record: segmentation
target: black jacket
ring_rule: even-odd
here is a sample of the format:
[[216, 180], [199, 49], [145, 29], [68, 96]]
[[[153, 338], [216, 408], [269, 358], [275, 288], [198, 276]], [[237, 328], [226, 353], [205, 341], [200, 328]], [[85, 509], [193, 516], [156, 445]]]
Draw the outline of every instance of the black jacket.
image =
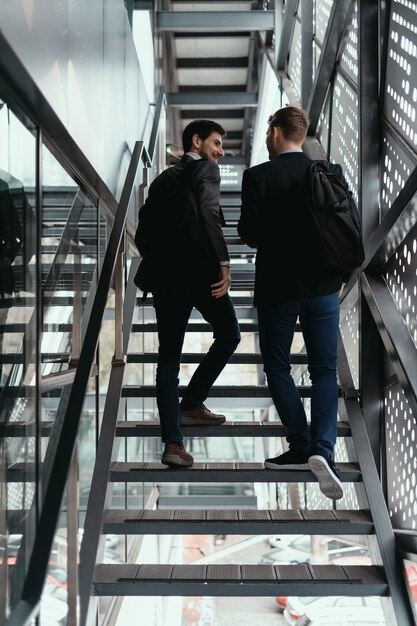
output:
[[[343, 279], [339, 276], [329, 276], [314, 269], [314, 242], [311, 237], [311, 226], [306, 206], [304, 186], [305, 173], [312, 162], [303, 152], [282, 153], [273, 160], [253, 167], [244, 172], [242, 186], [242, 200], [241, 215], [238, 226], [238, 231], [242, 241], [251, 247], [257, 247], [255, 291], [255, 304], [276, 299], [290, 299], [306, 296], [325, 295], [339, 291]], [[312, 263], [306, 263], [306, 259], [311, 259]]]
[[152, 183], [149, 189], [149, 196], [156, 195], [168, 195], [179, 186], [183, 184], [183, 177], [184, 171], [187, 167], [187, 182], [194, 193], [200, 210], [201, 222], [215, 258], [219, 261], [229, 261], [229, 256], [222, 229], [222, 216], [219, 205], [220, 195], [220, 171], [216, 162], [202, 159], [196, 160], [185, 154], [180, 163], [163, 171]]

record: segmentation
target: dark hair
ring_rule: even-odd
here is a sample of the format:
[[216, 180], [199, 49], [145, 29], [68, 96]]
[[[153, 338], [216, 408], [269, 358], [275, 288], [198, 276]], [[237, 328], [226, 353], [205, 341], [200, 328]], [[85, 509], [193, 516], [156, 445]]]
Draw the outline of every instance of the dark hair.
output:
[[309, 124], [309, 119], [307, 114], [303, 109], [293, 106], [289, 106], [277, 110], [269, 119], [269, 125], [273, 127], [279, 126], [285, 139], [301, 144], [304, 140], [306, 136]]
[[196, 134], [203, 140], [207, 139], [213, 132], [218, 132], [223, 138], [226, 134], [226, 132], [220, 124], [210, 120], [196, 120], [189, 123], [184, 130], [182, 138], [184, 152], [190, 151], [192, 144], [192, 137]]

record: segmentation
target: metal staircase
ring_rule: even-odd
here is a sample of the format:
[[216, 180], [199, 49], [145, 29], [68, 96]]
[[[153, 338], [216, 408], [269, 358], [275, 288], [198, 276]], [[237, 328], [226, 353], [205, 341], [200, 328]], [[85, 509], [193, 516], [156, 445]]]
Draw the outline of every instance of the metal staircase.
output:
[[[125, 361], [114, 361], [110, 382], [80, 557], [81, 623], [88, 623], [91, 607], [90, 588], [93, 596], [264, 596], [285, 595], [312, 596], [342, 595], [347, 596], [392, 596], [398, 625], [413, 624], [409, 603], [404, 601], [407, 593], [401, 566], [396, 555], [394, 537], [359, 404], [358, 393], [354, 388], [344, 350], [341, 344], [339, 363], [340, 392], [338, 434], [352, 455], [347, 462], [337, 463], [342, 481], [353, 486], [359, 505], [354, 511], [327, 501], [324, 508], [312, 510], [288, 509], [209, 509], [204, 503], [199, 507], [176, 509], [115, 509], [111, 507], [113, 487], [118, 483], [143, 483], [161, 485], [176, 483], [247, 483], [310, 484], [317, 481], [310, 471], [266, 470], [261, 463], [237, 462], [196, 462], [192, 468], [172, 469], [160, 464], [159, 458], [141, 462], [111, 461], [129, 440], [160, 436], [159, 420], [145, 418], [141, 421], [124, 420], [127, 399], [135, 399], [148, 411], [154, 406], [155, 386], [123, 384], [125, 363], [156, 363], [156, 352], [134, 352], [127, 354]], [[363, 535], [370, 539], [374, 564], [370, 566], [316, 565], [178, 564], [101, 564], [105, 533], [130, 536], [192, 534], [250, 534]], [[253, 288], [253, 253], [239, 242], [236, 232], [237, 206], [233, 201], [226, 211], [228, 222], [224, 233], [232, 252], [232, 295], [243, 332], [257, 333], [257, 326], [250, 311], [251, 297], [246, 293]], [[190, 426], [181, 428], [185, 437], [254, 437], [264, 439], [285, 436], [280, 422], [268, 420], [265, 412], [266, 419], [250, 421], [229, 421], [216, 427]], [[207, 404], [224, 410], [231, 407], [266, 408], [272, 404], [267, 386], [220, 386], [214, 385]], [[124, 349], [126, 353], [130, 333], [155, 333], [156, 327], [151, 315], [151, 298], [144, 303], [137, 299], [132, 279], [138, 260], [133, 260], [124, 305]], [[230, 364], [261, 364], [260, 354], [251, 352], [234, 354]], [[210, 332], [195, 313], [186, 332]], [[136, 301], [142, 308], [142, 322], [130, 324]], [[198, 363], [203, 355], [184, 353], [182, 363]], [[292, 364], [306, 364], [306, 354], [292, 354]], [[299, 386], [302, 397], [309, 398], [310, 387]], [[97, 564], [95, 545], [99, 545]], [[237, 263], [236, 256], [247, 261]], [[222, 195], [223, 207], [228, 196]]]

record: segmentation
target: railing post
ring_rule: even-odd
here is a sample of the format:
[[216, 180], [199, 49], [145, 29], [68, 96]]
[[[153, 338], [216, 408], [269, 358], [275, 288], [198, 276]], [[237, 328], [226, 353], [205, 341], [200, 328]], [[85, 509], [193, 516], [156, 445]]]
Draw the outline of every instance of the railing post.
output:
[[123, 314], [122, 316], [123, 302], [124, 274], [124, 260], [125, 254], [124, 249], [125, 241], [124, 236], [119, 247], [116, 264], [114, 282], [115, 290], [115, 350], [113, 360], [114, 363], [125, 363], [125, 356], [123, 348]]

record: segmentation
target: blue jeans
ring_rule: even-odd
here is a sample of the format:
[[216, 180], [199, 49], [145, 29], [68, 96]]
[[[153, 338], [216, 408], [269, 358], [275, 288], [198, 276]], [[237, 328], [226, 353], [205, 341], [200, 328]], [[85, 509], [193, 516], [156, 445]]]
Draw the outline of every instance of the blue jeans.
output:
[[165, 292], [154, 295], [154, 303], [158, 328], [159, 350], [156, 378], [156, 393], [162, 433], [162, 441], [181, 443], [183, 438], [179, 426], [180, 411], [179, 407], [178, 380], [182, 347], [187, 324], [193, 308], [198, 309], [204, 318], [213, 328], [214, 342], [192, 377], [184, 394], [184, 398], [195, 403], [204, 402], [212, 386], [240, 342], [240, 331], [233, 305], [229, 295], [216, 299], [212, 297], [209, 290], [199, 293], [182, 295], [179, 299], [177, 294]]
[[[333, 450], [336, 440], [338, 398], [337, 375], [337, 351], [339, 320], [339, 297], [337, 292], [329, 295], [308, 297], [298, 300], [288, 300], [259, 304], [258, 311], [260, 346], [269, 389], [280, 418], [287, 431], [287, 439], [291, 450], [303, 453], [319, 454], [333, 458]], [[297, 317], [299, 317], [307, 351], [308, 369], [312, 385], [311, 412], [311, 428], [309, 428], [301, 399], [291, 374], [290, 352]]]

